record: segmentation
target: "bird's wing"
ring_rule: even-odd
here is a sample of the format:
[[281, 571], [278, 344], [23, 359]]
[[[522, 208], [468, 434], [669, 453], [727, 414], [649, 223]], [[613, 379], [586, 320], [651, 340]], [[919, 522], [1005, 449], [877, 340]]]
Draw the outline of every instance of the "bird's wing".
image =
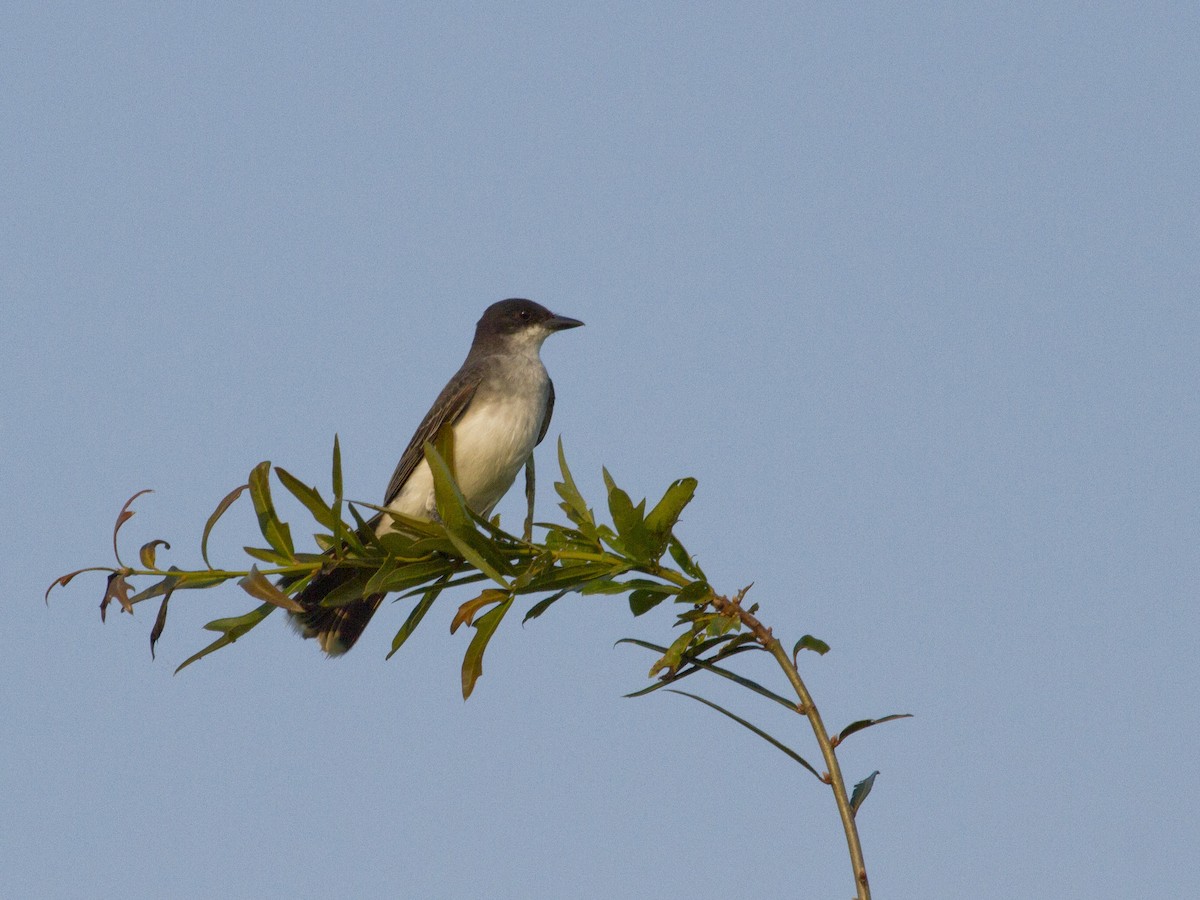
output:
[[456, 423], [467, 410], [482, 380], [482, 373], [475, 372], [465, 375], [456, 375], [446, 386], [420, 424], [405, 450], [389, 483], [383, 505], [387, 506], [398, 496], [406, 482], [424, 458], [424, 444], [428, 441], [432, 442], [442, 427]]
[[546, 405], [540, 431], [537, 439], [536, 444], [540, 444], [544, 438], [548, 430], [552, 415], [555, 402], [555, 393], [552, 380], [548, 380], [548, 393]]

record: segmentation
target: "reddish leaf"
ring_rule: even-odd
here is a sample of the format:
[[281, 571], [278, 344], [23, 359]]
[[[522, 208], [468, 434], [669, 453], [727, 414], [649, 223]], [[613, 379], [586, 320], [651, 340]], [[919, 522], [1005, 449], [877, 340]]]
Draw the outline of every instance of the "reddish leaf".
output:
[[453, 618], [450, 629], [453, 635], [461, 625], [472, 625], [475, 616], [482, 608], [502, 602], [510, 597], [508, 592], [496, 589], [486, 589], [480, 596], [461, 605]]
[[174, 579], [166, 589], [158, 614], [150, 635], [150, 644], [153, 660], [155, 657], [155, 646], [161, 635], [165, 627], [168, 605], [178, 580]]
[[106, 571], [112, 573], [115, 571], [109, 567], [89, 567], [80, 569], [58, 577], [47, 589], [44, 595], [45, 601], [48, 605], [49, 595], [55, 586], [66, 586], [73, 578], [82, 573], [94, 571]]
[[102, 622], [105, 620], [107, 607], [113, 599], [118, 600], [123, 612], [133, 613], [133, 607], [129, 600], [131, 587], [126, 580], [124, 574], [120, 572], [113, 572], [108, 578], [106, 590], [100, 606]]
[[300, 613], [304, 612], [304, 607], [281, 590], [268, 579], [255, 566], [251, 568], [250, 573], [239, 581], [239, 585], [251, 596], [291, 612]]
[[135, 514], [130, 508], [132, 504], [136, 499], [144, 494], [152, 492], [152, 489], [143, 489], [129, 498], [124, 505], [118, 515], [113, 531], [113, 542], [114, 556], [116, 557], [118, 564], [124, 566], [119, 557], [118, 544], [118, 532], [126, 521]]

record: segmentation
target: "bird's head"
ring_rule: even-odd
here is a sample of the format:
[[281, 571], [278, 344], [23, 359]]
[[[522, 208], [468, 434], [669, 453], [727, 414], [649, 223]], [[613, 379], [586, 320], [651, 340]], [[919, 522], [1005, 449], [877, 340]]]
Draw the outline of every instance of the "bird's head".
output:
[[487, 308], [477, 324], [475, 339], [475, 345], [502, 341], [506, 345], [537, 350], [548, 336], [557, 331], [582, 326], [583, 322], [573, 318], [557, 315], [535, 302], [525, 299], [507, 299], [493, 304]]

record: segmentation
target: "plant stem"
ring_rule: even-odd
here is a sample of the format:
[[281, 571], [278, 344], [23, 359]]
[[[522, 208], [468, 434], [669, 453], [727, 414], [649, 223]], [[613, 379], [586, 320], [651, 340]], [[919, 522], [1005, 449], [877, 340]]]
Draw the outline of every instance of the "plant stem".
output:
[[870, 900], [870, 890], [860, 841], [854, 815], [835, 751], [817, 708], [795, 665], [780, 642], [759, 619], [741, 606], [740, 595], [731, 599], [713, 594], [712, 606], [722, 615], [735, 615], [754, 635], [757, 641], [775, 658], [794, 689], [800, 702], [799, 709], [808, 718], [828, 769], [829, 783], [832, 788], [845, 833], [854, 874], [858, 900]]

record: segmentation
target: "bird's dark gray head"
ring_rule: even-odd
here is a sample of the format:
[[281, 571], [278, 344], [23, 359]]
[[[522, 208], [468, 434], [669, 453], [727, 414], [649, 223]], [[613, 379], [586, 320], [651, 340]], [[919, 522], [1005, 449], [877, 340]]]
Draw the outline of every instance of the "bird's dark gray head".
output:
[[477, 324], [474, 346], [488, 345], [496, 343], [529, 345], [536, 350], [548, 335], [556, 331], [582, 326], [583, 322], [576, 319], [557, 315], [535, 302], [525, 299], [508, 299], [493, 304], [487, 308]]

